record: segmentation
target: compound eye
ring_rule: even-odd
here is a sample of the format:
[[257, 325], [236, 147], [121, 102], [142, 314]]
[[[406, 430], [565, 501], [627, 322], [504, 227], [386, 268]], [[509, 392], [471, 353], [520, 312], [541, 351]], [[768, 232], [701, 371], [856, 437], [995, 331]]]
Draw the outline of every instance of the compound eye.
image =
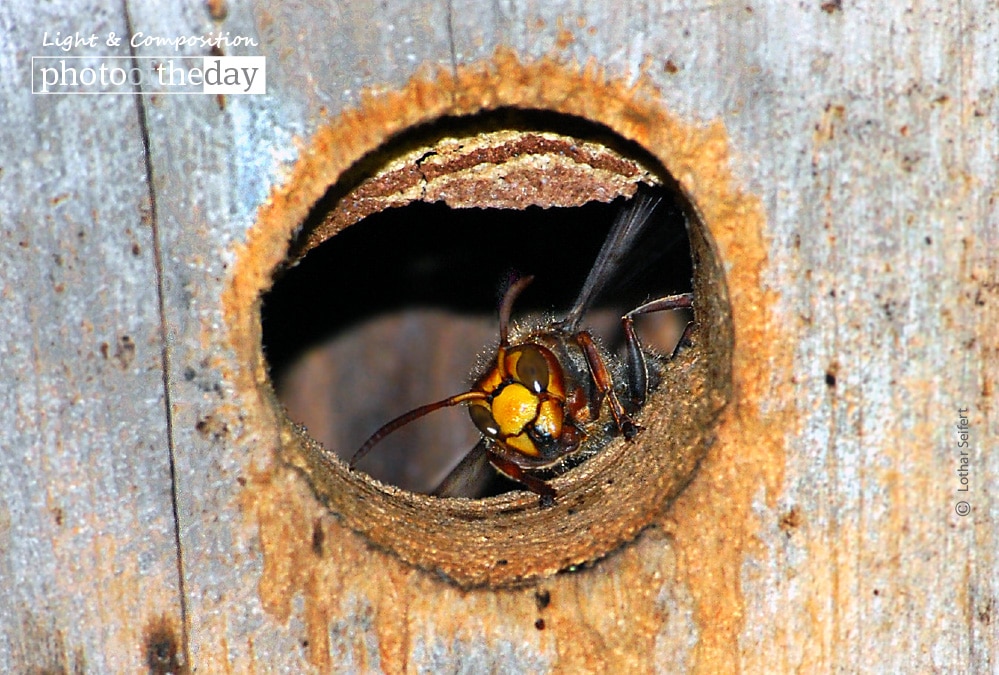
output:
[[485, 405], [469, 405], [469, 413], [472, 420], [476, 427], [484, 434], [495, 439], [499, 433], [499, 427], [492, 415], [490, 410]]
[[549, 369], [547, 361], [542, 353], [537, 349], [526, 345], [522, 350], [516, 364], [516, 373], [518, 380], [534, 393], [540, 393], [547, 389], [549, 381]]

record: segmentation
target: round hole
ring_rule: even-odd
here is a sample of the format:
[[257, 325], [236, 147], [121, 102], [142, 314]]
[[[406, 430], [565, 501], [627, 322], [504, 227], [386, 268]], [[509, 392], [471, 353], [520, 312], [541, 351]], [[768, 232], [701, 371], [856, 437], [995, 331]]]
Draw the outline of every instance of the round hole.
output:
[[[650, 524], [693, 475], [712, 438], [712, 429], [730, 394], [732, 329], [723, 271], [699, 214], [660, 160], [647, 149], [594, 122], [567, 115], [503, 110], [465, 118], [443, 118], [398, 134], [344, 170], [301, 224], [262, 304], [262, 341], [276, 393], [265, 391], [285, 425], [283, 458], [307, 477], [317, 496], [351, 528], [414, 565], [433, 570], [463, 586], [513, 584], [599, 559]], [[481, 436], [462, 405], [435, 411], [387, 435], [353, 471], [344, 463], [374, 430], [405, 411], [469, 389], [470, 379], [494, 358], [498, 337], [497, 311], [505, 285], [521, 274], [536, 278], [514, 305], [514, 321], [536, 313], [541, 324], [562, 317], [577, 295], [615, 219], [643, 185], [664, 197], [656, 213], [584, 320], [613, 359], [623, 357], [622, 314], [647, 299], [691, 290], [695, 297], [693, 316], [670, 312], [640, 316], [639, 330], [659, 383], [634, 417], [641, 429], [630, 439], [614, 424], [600, 450], [543, 477], [557, 492], [553, 506], [514, 481], [492, 481], [471, 499], [438, 498], [428, 494]], [[685, 324], [694, 319], [689, 347], [668, 358]]]

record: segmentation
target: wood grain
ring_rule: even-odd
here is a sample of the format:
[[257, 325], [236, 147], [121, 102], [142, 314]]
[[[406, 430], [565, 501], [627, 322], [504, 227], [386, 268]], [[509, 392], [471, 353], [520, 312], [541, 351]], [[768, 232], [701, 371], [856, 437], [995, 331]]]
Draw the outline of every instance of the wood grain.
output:
[[[0, 143], [4, 149], [0, 181], [0, 301], [5, 324], [0, 334], [0, 559], [0, 670], [7, 672], [138, 672], [147, 668], [151, 645], [181, 645], [183, 637], [178, 552], [173, 505], [167, 410], [164, 400], [162, 339], [154, 242], [154, 223], [137, 99], [133, 96], [32, 96], [30, 56], [53, 52], [42, 48], [43, 30], [66, 30], [57, 8], [49, 12], [28, 2], [0, 8], [0, 25], [4, 25], [2, 93], [4, 112]], [[126, 32], [124, 17], [81, 4], [73, 28], [86, 33]]]
[[[0, 308], [0, 586], [0, 671], [140, 672], [172, 649], [200, 672], [454, 671], [553, 672], [990, 671], [997, 661], [996, 496], [996, 374], [999, 370], [999, 178], [996, 167], [999, 112], [999, 10], [986, 1], [861, 7], [845, 3], [547, 3], [456, 1], [445, 3], [230, 4], [128, 5], [131, 30], [173, 36], [219, 30], [256, 37], [260, 46], [235, 52], [268, 57], [268, 96], [254, 97], [42, 97], [30, 95], [30, 56], [43, 53], [42, 31], [128, 32], [124, 11], [63, 2], [50, 9], [16, 1], [0, 8], [0, 111]], [[349, 153], [390, 136], [404, 120], [386, 117], [379, 133], [322, 146], [322, 128], [408, 86], [425, 116], [520, 98], [585, 112], [589, 100], [522, 75], [544, 71], [541, 64], [601, 81], [665, 114], [700, 144], [656, 147], [703, 217], [723, 262], [733, 310], [736, 399], [694, 481], [637, 541], [589, 568], [516, 589], [463, 591], [370, 546], [320, 503], [302, 476], [277, 459], [288, 439], [268, 395], [253, 306], [292, 231], [254, 225], [276, 205], [301, 219], [335, 175], [301, 173], [311, 153]], [[968, 492], [960, 492], [958, 420], [963, 409], [970, 425]], [[474, 99], [468, 85], [489, 80], [495, 97]], [[447, 97], [414, 85], [449, 80]]]

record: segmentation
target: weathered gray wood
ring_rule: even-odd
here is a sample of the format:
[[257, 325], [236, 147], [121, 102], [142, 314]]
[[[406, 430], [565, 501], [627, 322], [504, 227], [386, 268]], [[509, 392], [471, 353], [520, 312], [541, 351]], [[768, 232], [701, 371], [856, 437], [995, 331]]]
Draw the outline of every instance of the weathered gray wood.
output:
[[[0, 62], [4, 63], [0, 82], [0, 304], [4, 326], [0, 333], [0, 588], [0, 670], [7, 672], [139, 672], [147, 668], [149, 647], [181, 650], [181, 605], [162, 364], [162, 346], [148, 181], [136, 99], [131, 96], [32, 96], [30, 56], [64, 54], [42, 46], [43, 32], [126, 33], [124, 17], [82, 2], [72, 11], [17, 2], [0, 8]], [[120, 54], [116, 49], [72, 50], [69, 55]]]
[[[232, 358], [226, 345], [220, 300], [234, 246], [243, 238], [271, 184], [278, 180], [279, 160], [295, 154], [290, 134], [301, 128], [303, 114], [293, 101], [284, 102], [280, 60], [266, 50], [225, 51], [231, 55], [264, 53], [275, 73], [269, 77], [267, 97], [228, 97], [223, 105], [215, 96], [164, 96], [146, 110], [163, 253], [164, 316], [170, 348], [170, 383], [177, 472], [178, 513], [188, 614], [188, 641], [192, 665], [204, 672], [251, 671], [255, 668], [295, 671], [303, 668], [295, 646], [261, 609], [256, 587], [261, 575], [260, 549], [251, 525], [244, 521], [238, 498], [253, 463], [266, 463], [275, 439], [244, 436], [230, 377]], [[192, 3], [170, 8], [141, 3], [132, 6], [134, 30], [153, 35], [198, 35], [220, 30], [261, 39], [250, 16], [239, 7], [229, 7], [226, 21], [215, 22], [204, 4]], [[143, 47], [138, 55], [155, 57], [164, 51], [159, 47]], [[183, 55], [205, 55], [205, 50], [182, 49]], [[291, 38], [282, 34], [274, 44]]]
[[[999, 371], [999, 202], [997, 198], [999, 11], [988, 2], [859, 7], [845, 3], [684, 5], [469, 2], [230, 6], [223, 21], [193, 1], [173, 10], [130, 5], [133, 30], [170, 36], [219, 30], [258, 38], [261, 47], [233, 52], [268, 56], [268, 97], [165, 97], [144, 100], [153, 182], [148, 186], [135, 101], [130, 97], [31, 97], [25, 77], [43, 30], [125, 32], [124, 17], [78, 6], [48, 17], [26, 4], [0, 10], [3, 42], [0, 202], [0, 301], [7, 324], [0, 340], [0, 490], [0, 585], [0, 667], [136, 671], [145, 663], [144, 638], [165, 626], [181, 629], [176, 566], [181, 556], [191, 662], [203, 672], [338, 670], [600, 671], [622, 669], [728, 671], [845, 670], [982, 672], [995, 669], [997, 656], [996, 459], [995, 373]], [[745, 380], [739, 419], [755, 419], [760, 437], [722, 438], [679, 503], [634, 546], [578, 575], [563, 575], [543, 584], [554, 600], [539, 611], [533, 589], [461, 592], [374, 550], [327, 515], [300, 479], [274, 464], [279, 438], [226, 335], [228, 276], [258, 212], [324, 118], [363, 103], [362, 92], [398, 89], [414, 76], [489, 61], [500, 47], [526, 62], [552, 55], [571, 69], [593, 60], [611, 78], [645, 76], [659, 88], [661, 104], [689, 125], [720, 123], [735, 187], [762, 204], [760, 295], [767, 381]], [[180, 550], [175, 543], [151, 221], [160, 231]], [[959, 493], [958, 410], [967, 409], [971, 432], [970, 492]], [[717, 232], [731, 272], [741, 272], [738, 233]], [[747, 283], [731, 279], [737, 307]], [[973, 507], [967, 518], [954, 513], [962, 498]]]

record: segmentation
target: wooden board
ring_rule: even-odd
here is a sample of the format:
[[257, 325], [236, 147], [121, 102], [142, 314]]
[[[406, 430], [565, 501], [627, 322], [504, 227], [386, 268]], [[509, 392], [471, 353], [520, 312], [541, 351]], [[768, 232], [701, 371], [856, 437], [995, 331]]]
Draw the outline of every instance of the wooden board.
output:
[[[0, 202], [0, 300], [7, 323], [0, 335], [0, 585], [0, 670], [135, 672], [148, 667], [150, 644], [203, 672], [499, 671], [508, 672], [879, 670], [982, 672], [997, 667], [996, 477], [999, 272], [998, 130], [999, 10], [985, 2], [866, 7], [834, 2], [733, 4], [487, 3], [234, 4], [215, 14], [204, 4], [101, 10], [82, 3], [45, 10], [23, 2], [0, 9], [3, 43]], [[257, 214], [318, 190], [323, 176], [301, 190], [287, 189], [297, 159], [339, 150], [309, 141], [348, 110], [367, 109], [419, 78], [431, 84], [411, 101], [447, 112], [517, 96], [582, 110], [590, 103], [535, 80], [541, 64], [622, 84], [621, 94], [665, 110], [690, 141], [668, 165], [700, 209], [726, 269], [735, 325], [736, 398], [700, 471], [683, 495], [635, 543], [590, 568], [517, 589], [463, 591], [368, 545], [318, 502], [306, 481], [277, 458], [287, 441], [251, 362], [253, 335], [232, 336], [231, 326], [253, 306], [233, 304], [233, 274], [247, 270], [246, 253], [278, 250], [281, 240], [262, 246]], [[259, 41], [226, 53], [267, 56], [267, 96], [178, 97], [32, 96], [29, 57], [62, 52], [39, 46], [45, 31], [184, 35], [223, 30]], [[493, 99], [462, 99], [477, 73], [494, 73]], [[962, 492], [959, 421], [963, 410], [969, 427], [968, 492]], [[457, 72], [451, 103], [433, 88]], [[375, 132], [342, 147], [378, 143]], [[248, 289], [268, 284], [253, 277], [237, 281]], [[162, 48], [141, 47], [138, 56], [161, 56]]]
[[32, 96], [30, 56], [53, 53], [42, 47], [43, 31], [127, 32], [121, 12], [106, 13], [82, 3], [68, 23], [57, 8], [50, 12], [26, 2], [0, 9], [4, 38], [2, 165], [0, 176], [0, 301], [5, 326], [0, 333], [0, 495], [0, 670], [7, 672], [140, 672], [149, 662], [182, 650], [183, 624], [167, 407], [164, 400], [163, 343], [156, 268], [155, 227], [137, 99], [133, 96]]

